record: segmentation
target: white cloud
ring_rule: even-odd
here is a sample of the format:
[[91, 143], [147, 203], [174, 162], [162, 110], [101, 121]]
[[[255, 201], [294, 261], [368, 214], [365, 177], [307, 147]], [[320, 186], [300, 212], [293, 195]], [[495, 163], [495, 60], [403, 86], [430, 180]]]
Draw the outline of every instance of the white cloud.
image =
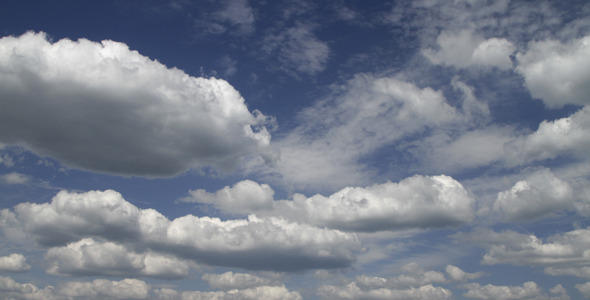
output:
[[463, 286], [469, 290], [463, 294], [466, 298], [481, 299], [547, 299], [543, 295], [541, 290], [535, 282], [530, 281], [524, 283], [523, 286], [499, 286], [490, 284], [483, 286], [477, 283], [467, 284]]
[[14, 253], [7, 256], [0, 257], [0, 272], [24, 272], [30, 269], [30, 265], [26, 264], [26, 258], [21, 254]]
[[434, 64], [439, 64], [458, 67], [459, 68], [466, 68], [472, 66], [477, 66], [496, 67], [506, 70], [512, 68], [512, 63], [510, 56], [516, 49], [512, 43], [503, 38], [491, 38], [486, 40], [476, 35], [470, 30], [463, 30], [459, 32], [444, 31], [437, 37], [438, 50], [430, 49], [423, 50], [422, 54], [428, 58]]
[[421, 286], [416, 288], [398, 289], [380, 288], [363, 290], [354, 282], [353, 282], [345, 286], [328, 286], [330, 285], [321, 286], [319, 290], [319, 295], [326, 299], [428, 299], [432, 300], [445, 299], [450, 299], [453, 293], [449, 290], [441, 287], [436, 287], [429, 284]]
[[358, 161], [367, 158], [377, 150], [392, 145], [396, 142], [413, 134], [423, 133], [428, 129], [440, 130], [466, 122], [468, 118], [458, 112], [446, 102], [442, 92], [427, 88], [420, 88], [410, 83], [389, 77], [376, 77], [369, 75], [358, 75], [336, 90], [328, 97], [305, 109], [298, 116], [298, 126], [285, 137], [275, 142], [281, 153], [276, 169], [284, 182], [297, 187], [321, 187], [341, 188], [346, 185], [367, 183], [371, 177], [371, 169]]
[[233, 299], [256, 300], [260, 299], [279, 300], [299, 300], [303, 299], [298, 292], [292, 292], [283, 286], [261, 286], [257, 287], [237, 290], [224, 291], [204, 292], [198, 291], [184, 292], [181, 294], [182, 300], [216, 300]]
[[327, 43], [318, 39], [314, 34], [312, 26], [299, 24], [277, 34], [272, 34], [266, 37], [264, 41], [263, 51], [270, 55], [276, 55], [284, 70], [290, 73], [301, 73], [314, 75], [324, 70], [329, 59], [330, 49]]
[[557, 234], [541, 239], [531, 234], [523, 234], [512, 231], [497, 232], [481, 229], [468, 233], [457, 233], [452, 237], [464, 242], [472, 242], [484, 247], [487, 251], [483, 257], [482, 264], [506, 264], [536, 266], [545, 267], [545, 273], [552, 275], [571, 275], [583, 277], [588, 277], [588, 266], [590, 266], [590, 253], [588, 249], [590, 245], [590, 228], [573, 230], [562, 234]]
[[[79, 267], [91, 272], [93, 266], [105, 272], [104, 268], [121, 264], [114, 262], [102, 262], [101, 258], [113, 259], [117, 257], [130, 265], [132, 272], [150, 275], [149, 258], [156, 271], [170, 272], [157, 269], [163, 258], [146, 254], [126, 252], [122, 244], [155, 249], [160, 253], [173, 255], [185, 259], [191, 259], [204, 264], [252, 269], [287, 271], [320, 268], [336, 268], [349, 266], [354, 260], [352, 253], [360, 249], [360, 244], [355, 234], [297, 223], [274, 217], [260, 218], [253, 216], [243, 219], [223, 221], [217, 218], [199, 217], [188, 215], [171, 220], [152, 209], [139, 209], [123, 199], [119, 193], [109, 190], [83, 193], [59, 192], [50, 203], [35, 204], [31, 203], [22, 203], [16, 206], [14, 214], [9, 211], [4, 212], [2, 222], [20, 223], [24, 231], [39, 243], [46, 246], [62, 246], [72, 242], [78, 242], [57, 250], [56, 259], [75, 255], [86, 255], [85, 259], [69, 269], [74, 270]], [[132, 262], [144, 259], [145, 269], [135, 270]], [[87, 237], [105, 239], [106, 243], [97, 243], [87, 240], [79, 241]], [[93, 253], [102, 254], [114, 252], [118, 255], [99, 255], [96, 262], [89, 255]], [[62, 263], [58, 268], [65, 268]], [[177, 260], [169, 259], [176, 264]]]
[[555, 158], [562, 155], [572, 155], [583, 158], [590, 158], [589, 154], [587, 150], [590, 146], [590, 136], [587, 129], [590, 128], [590, 105], [579, 110], [571, 116], [550, 121], [544, 121], [540, 123], [538, 129], [531, 134], [519, 139], [512, 143], [507, 145], [507, 159], [509, 164], [520, 164], [528, 162]]
[[262, 278], [251, 274], [243, 273], [234, 273], [230, 271], [222, 274], [204, 274], [201, 278], [208, 282], [209, 286], [215, 289], [221, 290], [244, 289], [257, 287], [262, 286], [268, 286], [279, 285], [271, 279]]
[[304, 222], [326, 227], [349, 231], [375, 231], [452, 226], [470, 221], [473, 216], [473, 199], [459, 182], [448, 176], [423, 176], [417, 175], [395, 183], [391, 182], [365, 187], [347, 187], [327, 197], [317, 194], [309, 198], [296, 193], [291, 200], [273, 200], [272, 196], [274, 192], [268, 185], [247, 181], [238, 182], [233, 188], [226, 187], [213, 194], [203, 190], [191, 191], [192, 198], [200, 202], [211, 203], [224, 212], [237, 213], [244, 207], [245, 212], [265, 216], [281, 216], [297, 222]]
[[29, 181], [29, 177], [26, 175], [16, 172], [13, 172], [9, 173], [0, 175], [0, 183], [6, 184], [10, 185], [23, 184], [27, 183]]
[[573, 208], [574, 192], [568, 183], [558, 178], [549, 169], [543, 169], [534, 173], [527, 178], [516, 183], [511, 189], [499, 193], [493, 207], [495, 211], [500, 212], [505, 219], [511, 221], [515, 221], [530, 220], [538, 218], [553, 212]]
[[212, 204], [225, 212], [236, 214], [247, 214], [262, 210], [272, 210], [274, 190], [266, 184], [259, 184], [250, 180], [245, 180], [237, 183], [232, 187], [227, 186], [215, 193], [209, 193], [202, 189], [188, 191], [191, 197], [183, 198], [182, 201], [189, 202], [195, 202]]
[[472, 206], [474, 201], [461, 184], [450, 177], [442, 175], [429, 177], [416, 175], [396, 183], [389, 182], [382, 184], [378, 184], [364, 188], [352, 187], [345, 188], [327, 197], [316, 195], [309, 198], [294, 197], [293, 201], [281, 201], [278, 205], [278, 210], [291, 210], [295, 213], [303, 211], [311, 223], [334, 228], [356, 231], [373, 231], [417, 228], [439, 227], [459, 224], [470, 221], [473, 215]]
[[65, 282], [56, 287], [50, 286], [40, 289], [34, 285], [29, 283], [20, 284], [12, 279], [13, 278], [0, 276], [0, 291], [6, 299], [70, 299], [74, 300], [79, 299], [147, 299], [152, 288], [143, 281], [135, 279], [124, 279], [120, 281], [112, 281], [104, 279], [97, 279], [91, 282]]
[[54, 43], [48, 41], [45, 34], [29, 32], [19, 37], [5, 37], [0, 40], [0, 89], [3, 108], [0, 112], [0, 141], [7, 144], [20, 145], [40, 155], [54, 157], [69, 166], [95, 171], [124, 175], [153, 176], [171, 176], [193, 168], [211, 166], [221, 169], [233, 168], [245, 157], [269, 154], [264, 149], [271, 137], [264, 127], [260, 127], [266, 118], [257, 111], [250, 113], [239, 93], [225, 81], [213, 78], [195, 78], [175, 68], [170, 69], [160, 63], [129, 49], [126, 44], [110, 41], [98, 43], [82, 39], [75, 41], [64, 39]]
[[583, 284], [579, 284], [575, 285], [575, 288], [579, 290], [585, 298], [590, 298], [590, 282], [587, 282]]
[[120, 281], [112, 281], [104, 279], [97, 279], [90, 282], [66, 282], [57, 289], [57, 294], [76, 299], [90, 297], [95, 298], [124, 299], [147, 299], [151, 290], [150, 286], [143, 281], [135, 279], [124, 279]]
[[541, 99], [549, 107], [560, 107], [567, 104], [585, 105], [590, 103], [590, 35], [564, 43], [550, 39], [530, 43], [527, 52], [517, 54], [518, 64], [516, 70], [524, 76], [526, 86], [534, 97]]
[[455, 266], [451, 265], [447, 265], [445, 269], [451, 280], [454, 281], [459, 282], [469, 280], [476, 279], [485, 275], [484, 273], [480, 272], [472, 273], [468, 273]]
[[170, 279], [182, 278], [188, 276], [190, 269], [196, 264], [175, 257], [170, 255], [163, 255], [150, 251], [143, 253], [138, 253], [128, 250], [125, 246], [110, 242], [98, 242], [90, 238], [86, 238], [77, 242], [71, 243], [63, 247], [57, 247], [49, 249], [45, 257], [49, 264], [47, 271], [49, 274], [60, 275], [87, 276], [93, 275], [112, 276], [143, 276]]

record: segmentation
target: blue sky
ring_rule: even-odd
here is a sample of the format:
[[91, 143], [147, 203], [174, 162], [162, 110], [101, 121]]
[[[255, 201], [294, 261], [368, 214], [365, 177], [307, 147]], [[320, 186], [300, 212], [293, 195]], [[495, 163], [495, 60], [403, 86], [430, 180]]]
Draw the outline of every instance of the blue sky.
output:
[[0, 5], [0, 294], [6, 299], [590, 299], [590, 133], [590, 6], [585, 1], [435, 0], [405, 1], [104, 1], [1, 1]]

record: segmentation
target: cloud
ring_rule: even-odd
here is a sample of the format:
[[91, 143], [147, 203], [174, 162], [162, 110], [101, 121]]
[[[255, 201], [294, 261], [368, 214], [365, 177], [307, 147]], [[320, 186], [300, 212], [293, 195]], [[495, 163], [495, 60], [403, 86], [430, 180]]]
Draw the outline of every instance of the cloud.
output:
[[125, 246], [111, 242], [98, 242], [90, 238], [86, 238], [76, 242], [71, 243], [63, 247], [56, 247], [49, 249], [45, 257], [49, 265], [47, 270], [48, 274], [60, 275], [83, 276], [99, 275], [104, 276], [116, 276], [151, 277], [167, 279], [176, 279], [186, 277], [191, 269], [196, 264], [168, 255], [163, 255], [150, 251], [139, 253], [128, 250]]
[[124, 279], [120, 281], [112, 281], [104, 279], [97, 279], [90, 282], [68, 282], [63, 284], [59, 289], [58, 294], [74, 298], [93, 297], [98, 298], [121, 299], [147, 299], [151, 290], [150, 286], [143, 281], [135, 279]]
[[572, 208], [574, 197], [573, 191], [568, 183], [558, 178], [549, 169], [543, 169], [534, 173], [524, 180], [518, 181], [511, 189], [499, 193], [493, 207], [494, 210], [501, 213], [506, 220], [511, 221], [519, 221], [536, 219], [553, 212], [559, 211]]
[[[549, 299], [549, 296], [543, 294], [541, 290], [535, 282], [529, 281], [523, 284], [523, 286], [500, 286], [488, 284], [484, 286], [476, 283], [467, 284], [463, 286], [469, 290], [463, 294], [465, 297], [475, 299]], [[563, 297], [558, 299], [570, 299], [565, 292], [565, 290], [553, 289], [551, 291], [555, 291]], [[554, 300], [559, 298], [550, 298]]]
[[314, 75], [324, 70], [329, 59], [330, 49], [327, 43], [318, 39], [314, 34], [312, 26], [300, 24], [287, 29], [277, 34], [268, 35], [264, 40], [262, 49], [266, 54], [277, 58], [281, 65], [282, 69], [296, 76], [301, 73], [309, 75]]
[[9, 173], [0, 175], [0, 183], [11, 185], [25, 184], [29, 181], [29, 177], [27, 175], [16, 172], [13, 172]]
[[0, 257], [0, 272], [25, 272], [29, 270], [31, 266], [26, 263], [26, 258], [21, 254], [14, 253], [7, 256]]
[[423, 50], [422, 54], [428, 58], [432, 64], [452, 66], [459, 68], [466, 68], [472, 66], [495, 67], [505, 70], [511, 69], [513, 65], [510, 56], [516, 49], [512, 43], [503, 38], [491, 38], [486, 40], [476, 35], [470, 30], [463, 30], [459, 32], [444, 31], [437, 37], [438, 50], [430, 49]]
[[71, 167], [120, 175], [149, 176], [173, 176], [189, 169], [210, 166], [220, 169], [234, 168], [246, 157], [265, 155], [265, 146], [270, 142], [270, 135], [262, 125], [266, 117], [257, 111], [250, 113], [239, 93], [224, 80], [212, 78], [195, 78], [175, 68], [171, 69], [130, 49], [125, 44], [106, 40], [98, 43], [82, 39], [75, 41], [64, 39], [54, 43], [49, 42], [45, 34], [29, 32], [19, 37], [5, 37], [0, 40], [0, 96], [3, 108], [0, 112], [0, 142], [11, 145], [19, 145], [41, 156], [50, 156]]
[[195, 202], [212, 204], [225, 212], [233, 214], [246, 214], [254, 213], [261, 210], [272, 210], [274, 190], [268, 184], [259, 184], [250, 180], [245, 180], [237, 183], [232, 187], [227, 186], [215, 193], [209, 193], [202, 189], [188, 191], [191, 196], [181, 199], [185, 202]]
[[[117, 192], [109, 190], [80, 193], [61, 191], [47, 204], [22, 203], [16, 206], [13, 213], [7, 210], [2, 215], [2, 221], [13, 227], [20, 227], [41, 245], [54, 247], [67, 246], [48, 252], [49, 258], [57, 259], [56, 272], [63, 270], [70, 272], [106, 272], [111, 267], [126, 265], [107, 260], [117, 258], [126, 263], [131, 273], [149, 276], [169, 276], [167, 269], [157, 271], [161, 263], [179, 263], [177, 259], [160, 257], [154, 254], [126, 252], [124, 245], [147, 248], [162, 254], [172, 255], [182, 259], [190, 259], [202, 264], [250, 269], [288, 271], [321, 268], [338, 268], [350, 266], [354, 260], [352, 253], [360, 250], [360, 244], [355, 234], [297, 223], [274, 217], [258, 218], [250, 215], [247, 219], [227, 220], [189, 215], [169, 220], [154, 209], [139, 209], [127, 201]], [[72, 266], [64, 265], [66, 258], [72, 255], [84, 258]], [[154, 274], [150, 274], [150, 266], [154, 268]], [[96, 239], [105, 239], [98, 243]]]
[[248, 180], [237, 183], [234, 187], [226, 187], [214, 193], [209, 193], [203, 190], [191, 191], [191, 199], [203, 203], [211, 203], [223, 212], [238, 213], [240, 208], [244, 208], [246, 213], [252, 213], [263, 216], [279, 216], [298, 222], [304, 222], [325, 227], [348, 231], [369, 231], [398, 230], [412, 228], [423, 228], [440, 227], [456, 225], [470, 221], [473, 216], [473, 199], [459, 182], [448, 176], [423, 176], [417, 175], [395, 183], [391, 182], [365, 187], [347, 187], [327, 197], [317, 194], [308, 198], [301, 194], [295, 194], [292, 200], [273, 200], [274, 191], [266, 184], [261, 185]]
[[447, 265], [445, 269], [451, 280], [457, 282], [476, 279], [485, 275], [484, 273], [480, 272], [472, 273], [468, 273], [455, 266], [451, 265]]
[[579, 284], [575, 285], [575, 288], [579, 290], [585, 298], [590, 298], [590, 282], [587, 282], [583, 284]]
[[234, 299], [255, 300], [259, 299], [280, 300], [299, 300], [303, 299], [298, 292], [292, 292], [283, 286], [261, 286], [257, 287], [244, 289], [236, 289], [228, 291], [215, 291], [211, 292], [193, 291], [187, 291], [180, 294], [173, 292], [169, 293], [173, 296], [177, 297], [171, 299], [194, 300], [208, 299], [212, 300], [225, 299]]
[[247, 0], [239, 0], [237, 1], [226, 1], [226, 4], [224, 8], [216, 13], [217, 17], [221, 20], [234, 26], [238, 29], [236, 35], [243, 34], [249, 34], [253, 33], [255, 29], [254, 24], [254, 16], [253, 9], [249, 5]]
[[430, 88], [420, 88], [410, 83], [391, 77], [376, 77], [372, 75], [362, 74], [356, 76], [345, 84], [333, 91], [331, 95], [300, 112], [297, 119], [299, 125], [283, 138], [275, 142], [276, 147], [281, 151], [281, 156], [276, 168], [270, 171], [278, 172], [284, 182], [297, 187], [317, 188], [321, 184], [333, 188], [341, 188], [346, 185], [367, 183], [373, 171], [367, 164], [359, 161], [369, 158], [376, 151], [388, 147], [392, 147], [394, 143], [410, 136], [421, 136], [428, 133], [428, 129], [443, 130], [470, 121], [467, 117], [448, 104], [441, 91], [436, 91]]
[[274, 286], [279, 285], [272, 280], [245, 273], [234, 273], [230, 271], [222, 274], [204, 274], [201, 278], [208, 282], [209, 286], [215, 289], [222, 290], [245, 289], [262, 286]]
[[328, 286], [330, 285], [321, 286], [319, 290], [319, 295], [325, 299], [429, 299], [433, 300], [444, 299], [450, 299], [453, 293], [449, 290], [441, 287], [435, 287], [429, 284], [415, 288], [401, 289], [394, 289], [384, 288], [363, 290], [354, 282], [353, 282], [345, 286]]
[[590, 246], [590, 228], [574, 230], [560, 234], [556, 234], [543, 239], [531, 234], [523, 234], [512, 231], [495, 232], [490, 230], [481, 229], [468, 233], [458, 233], [452, 236], [459, 241], [475, 243], [483, 247], [487, 251], [482, 260], [482, 264], [505, 264], [535, 266], [545, 267], [545, 273], [552, 275], [571, 275], [583, 277], [587, 277], [590, 264], [590, 254], [587, 250]]
[[587, 150], [590, 146], [590, 135], [587, 134], [587, 130], [590, 126], [590, 106], [586, 106], [567, 117], [542, 121], [534, 132], [525, 132], [512, 126], [501, 126], [495, 125], [463, 131], [456, 135], [443, 133], [429, 137], [417, 143], [418, 149], [414, 151], [427, 167], [432, 169], [450, 172], [463, 169], [499, 164], [504, 167], [527, 166], [531, 164], [561, 157], [585, 160], [590, 158]]
[[530, 43], [528, 51], [517, 53], [518, 66], [515, 70], [525, 77], [525, 85], [534, 97], [542, 100], [547, 107], [556, 108], [569, 104], [582, 105], [590, 104], [590, 36], [587, 36], [564, 43], [551, 39]]
[[104, 279], [97, 279], [91, 282], [65, 282], [56, 287], [50, 286], [40, 289], [34, 285], [29, 283], [20, 284], [9, 277], [0, 276], [0, 290], [3, 296], [8, 297], [7, 299], [88, 299], [88, 297], [99, 299], [105, 298], [112, 299], [147, 299], [151, 290], [150, 286], [141, 280], [133, 279], [124, 279], [120, 281], [112, 281]]

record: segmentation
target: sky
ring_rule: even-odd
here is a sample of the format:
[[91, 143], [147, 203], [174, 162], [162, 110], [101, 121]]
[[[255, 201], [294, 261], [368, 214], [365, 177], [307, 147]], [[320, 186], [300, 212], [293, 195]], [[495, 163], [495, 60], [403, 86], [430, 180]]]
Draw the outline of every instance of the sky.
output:
[[113, 0], [0, 0], [0, 299], [590, 299], [590, 55], [590, 4], [586, 1], [448, 0], [383, 1]]

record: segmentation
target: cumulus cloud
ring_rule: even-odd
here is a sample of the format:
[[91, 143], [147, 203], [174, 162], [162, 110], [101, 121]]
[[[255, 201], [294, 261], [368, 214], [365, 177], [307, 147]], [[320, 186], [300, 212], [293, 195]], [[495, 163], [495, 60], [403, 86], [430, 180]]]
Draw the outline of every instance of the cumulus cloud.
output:
[[285, 137], [274, 143], [282, 153], [275, 170], [284, 181], [297, 187], [316, 187], [321, 183], [328, 186], [340, 188], [345, 185], [366, 183], [371, 174], [371, 169], [359, 161], [370, 156], [377, 150], [389, 146], [404, 138], [422, 133], [428, 129], [442, 130], [451, 126], [465, 123], [468, 119], [447, 103], [442, 93], [429, 88], [420, 88], [410, 83], [391, 77], [377, 77], [370, 75], [358, 75], [336, 90], [328, 97], [305, 109], [298, 116], [298, 126]]
[[363, 290], [354, 282], [353, 282], [345, 286], [328, 286], [330, 285], [321, 286], [319, 290], [319, 295], [325, 299], [430, 299], [434, 300], [443, 299], [449, 299], [453, 296], [451, 291], [442, 287], [436, 287], [429, 284], [415, 288], [399, 289], [394, 289], [384, 288]]
[[299, 293], [289, 291], [285, 286], [260, 286], [258, 287], [243, 289], [235, 289], [227, 291], [215, 291], [211, 292], [193, 291], [188, 291], [181, 293], [179, 298], [173, 298], [171, 299], [194, 300], [223, 300], [236, 299], [255, 300], [259, 299], [280, 300], [299, 300], [303, 299]]
[[231, 188], [226, 187], [214, 193], [209, 193], [202, 190], [191, 191], [192, 196], [196, 201], [213, 204], [222, 211], [233, 213], [240, 212], [236, 208], [244, 207], [247, 211], [258, 215], [279, 216], [296, 221], [303, 221], [320, 226], [349, 231], [375, 231], [452, 226], [467, 222], [473, 218], [473, 199], [459, 182], [448, 176], [423, 176], [417, 175], [395, 183], [391, 182], [365, 187], [347, 187], [327, 197], [319, 194], [308, 198], [301, 194], [295, 194], [292, 200], [272, 200], [273, 190], [266, 184], [261, 185], [251, 181], [241, 181]]
[[124, 279], [120, 281], [112, 281], [104, 279], [97, 279], [91, 282], [65, 282], [56, 287], [52, 286], [47, 286], [41, 289], [34, 285], [29, 283], [21, 284], [9, 277], [0, 276], [0, 290], [7, 299], [86, 299], [90, 298], [99, 299], [105, 298], [112, 299], [147, 299], [152, 288], [143, 281], [135, 279]]
[[452, 66], [462, 68], [473, 66], [497, 67], [506, 70], [512, 68], [513, 65], [510, 56], [516, 49], [514, 45], [509, 41], [503, 38], [491, 38], [486, 40], [476, 35], [470, 30], [463, 30], [459, 32], [454, 32], [444, 31], [438, 36], [437, 40], [438, 50], [430, 49], [423, 50], [422, 54], [428, 58], [434, 64]]
[[24, 272], [30, 269], [30, 265], [26, 264], [26, 258], [22, 254], [14, 253], [7, 256], [0, 257], [0, 272]]
[[505, 219], [511, 221], [515, 221], [530, 220], [538, 218], [553, 212], [572, 208], [574, 194], [572, 189], [568, 183], [558, 178], [549, 169], [543, 169], [534, 173], [524, 180], [518, 181], [511, 189], [499, 193], [493, 207], [495, 211], [500, 212]]
[[[542, 291], [535, 282], [529, 281], [520, 286], [500, 286], [488, 284], [489, 285], [482, 286], [476, 283], [468, 284], [464, 285], [464, 287], [469, 290], [463, 294], [465, 297], [475, 299], [549, 299]], [[568, 298], [561, 298], [563, 299], [569, 299], [565, 293], [565, 289], [560, 294]]]
[[193, 168], [208, 166], [223, 169], [235, 168], [243, 158], [262, 155], [268, 158], [265, 147], [270, 142], [270, 135], [262, 125], [266, 119], [259, 111], [250, 112], [239, 93], [225, 81], [213, 78], [195, 78], [175, 68], [171, 69], [130, 49], [125, 44], [111, 41], [94, 42], [83, 39], [76, 41], [65, 39], [51, 44], [44, 33], [29, 32], [19, 37], [5, 37], [0, 40], [0, 97], [3, 108], [0, 112], [0, 142], [10, 145], [19, 145], [40, 155], [53, 157], [68, 166], [94, 171], [123, 175], [152, 176], [172, 176]]
[[330, 49], [327, 43], [317, 38], [313, 32], [313, 27], [309, 25], [299, 24], [295, 26], [287, 29], [277, 34], [268, 35], [264, 40], [264, 44], [262, 49], [266, 54], [277, 58], [281, 64], [281, 68], [287, 72], [298, 71], [292, 75], [303, 74], [314, 75], [324, 70], [329, 59]]
[[91, 282], [68, 282], [59, 287], [57, 291], [57, 295], [63, 295], [67, 297], [78, 298], [94, 297], [95, 298], [124, 299], [147, 299], [151, 290], [150, 286], [143, 281], [135, 279], [124, 279], [120, 281], [112, 281], [104, 279], [97, 279]]
[[215, 289], [221, 290], [244, 289], [256, 287], [261, 286], [268, 286], [279, 285], [271, 279], [262, 278], [251, 274], [243, 273], [234, 273], [230, 271], [222, 274], [204, 274], [201, 278], [208, 282], [209, 286]]
[[579, 284], [575, 285], [575, 288], [579, 290], [582, 295], [587, 298], [590, 298], [590, 282], [587, 282], [583, 284]]
[[523, 234], [512, 231], [495, 232], [490, 230], [481, 229], [468, 233], [459, 233], [452, 236], [460, 241], [476, 243], [488, 250], [481, 261], [485, 264], [506, 264], [536, 266], [545, 267], [545, 272], [552, 275], [571, 275], [583, 277], [587, 277], [590, 264], [590, 254], [587, 250], [590, 246], [590, 228], [579, 229], [560, 234], [552, 235], [543, 240], [532, 234]]
[[518, 66], [516, 70], [525, 77], [525, 85], [534, 97], [540, 99], [549, 107], [560, 107], [568, 104], [583, 105], [590, 104], [590, 35], [564, 43], [551, 39], [529, 43], [529, 50], [517, 54]]
[[272, 208], [274, 191], [268, 184], [259, 184], [250, 180], [245, 180], [237, 183], [232, 187], [227, 186], [215, 193], [208, 193], [203, 189], [193, 190], [189, 191], [190, 197], [183, 198], [182, 201], [189, 202], [195, 202], [213, 204], [222, 211], [234, 214], [247, 214], [262, 210], [268, 210]]
[[427, 271], [421, 268], [415, 263], [410, 263], [400, 268], [401, 274], [397, 276], [388, 278], [378, 277], [371, 277], [364, 275], [358, 276], [356, 280], [342, 286], [336, 286], [324, 285], [319, 288], [319, 294], [326, 299], [448, 299], [452, 297], [452, 292], [445, 288], [433, 286], [433, 284], [448, 284], [481, 277], [484, 273], [468, 273], [453, 265], [447, 265], [446, 269], [446, 273], [435, 271]]
[[85, 276], [95, 275], [112, 276], [129, 276], [152, 277], [168, 279], [175, 279], [185, 277], [189, 274], [190, 269], [196, 264], [175, 257], [170, 255], [164, 255], [149, 251], [143, 253], [139, 253], [128, 250], [125, 246], [111, 242], [98, 242], [90, 238], [86, 238], [76, 242], [70, 243], [63, 247], [55, 247], [48, 250], [45, 257], [49, 264], [47, 272], [51, 274], [60, 275]]
[[[67, 270], [78, 272], [106, 271], [111, 266], [126, 266], [133, 272], [148, 276], [161, 273], [171, 275], [168, 269], [159, 269], [164, 263], [178, 264], [178, 260], [148, 253], [134, 253], [126, 251], [122, 244], [155, 249], [160, 253], [172, 255], [205, 264], [250, 269], [287, 271], [320, 268], [336, 268], [349, 266], [354, 260], [353, 252], [360, 250], [360, 244], [355, 234], [293, 222], [280, 218], [271, 217], [259, 218], [250, 215], [247, 219], [227, 220], [189, 215], [169, 220], [154, 209], [140, 209], [128, 202], [117, 192], [109, 190], [80, 193], [61, 191], [48, 204], [21, 203], [15, 207], [15, 212], [6, 211], [1, 216], [14, 227], [20, 223], [23, 230], [41, 245], [57, 247], [49, 256], [57, 261], [56, 272]], [[66, 262], [65, 257], [83, 257], [78, 261]], [[114, 262], [115, 257], [126, 264]], [[96, 243], [96, 239], [104, 239], [105, 242]], [[82, 240], [90, 237], [94, 240]]]

